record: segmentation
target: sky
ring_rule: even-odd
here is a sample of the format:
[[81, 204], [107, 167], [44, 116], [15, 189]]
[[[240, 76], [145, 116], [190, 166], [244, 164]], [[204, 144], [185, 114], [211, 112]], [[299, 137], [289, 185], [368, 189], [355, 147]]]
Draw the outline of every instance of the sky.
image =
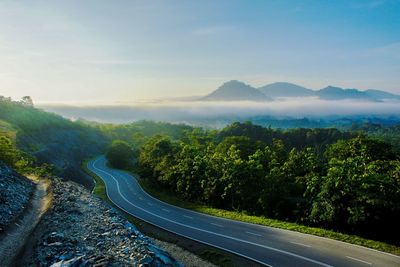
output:
[[175, 1], [162, 0], [146, 1], [90, 1], [6, 1], [0, 0], [0, 94], [16, 99], [29, 94], [36, 103], [122, 103], [151, 99], [205, 95], [226, 81], [236, 79], [257, 86], [280, 81], [292, 82], [313, 89], [319, 89], [328, 85], [364, 89], [374, 88], [400, 94], [400, 0], [324, 1], [326, 0], [282, 1], [189, 0]]

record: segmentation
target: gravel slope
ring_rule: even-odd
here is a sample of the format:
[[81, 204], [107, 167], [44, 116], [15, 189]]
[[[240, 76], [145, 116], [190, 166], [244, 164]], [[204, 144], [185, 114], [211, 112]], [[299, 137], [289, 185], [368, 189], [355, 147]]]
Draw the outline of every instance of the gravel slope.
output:
[[24, 210], [27, 205], [32, 194], [34, 189], [34, 183], [26, 178], [22, 176], [4, 164], [0, 160], [0, 234], [14, 221], [18, 218], [18, 217]]
[[[179, 258], [187, 266], [214, 266], [207, 262], [173, 244], [151, 239], [143, 235], [130, 223], [122, 216], [120, 212], [90, 193], [83, 187], [73, 182], [54, 178], [49, 189], [49, 183], [42, 181], [34, 182], [16, 172], [0, 162], [0, 266], [146, 266], [184, 266], [173, 258]], [[51, 207], [44, 213], [49, 206]], [[22, 252], [17, 254], [23, 248]]]
[[116, 210], [96, 197], [90, 194], [87, 190], [73, 182], [65, 181], [55, 178], [52, 183], [53, 205], [43, 217], [39, 224], [22, 260], [18, 265], [25, 266], [143, 266], [183, 266], [166, 252], [158, 247], [148, 238], [143, 235]]

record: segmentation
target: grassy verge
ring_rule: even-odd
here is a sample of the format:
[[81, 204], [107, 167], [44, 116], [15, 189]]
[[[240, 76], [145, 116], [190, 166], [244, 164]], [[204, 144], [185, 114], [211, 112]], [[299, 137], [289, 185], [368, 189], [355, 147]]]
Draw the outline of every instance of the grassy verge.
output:
[[84, 160], [81, 165], [81, 166], [85, 172], [93, 178], [95, 182], [95, 186], [92, 193], [99, 197], [103, 200], [111, 204], [113, 203], [108, 199], [106, 192], [106, 188], [104, 183], [102, 179], [92, 172], [87, 168], [87, 163], [91, 160]]
[[330, 230], [302, 225], [291, 222], [287, 222], [268, 218], [261, 216], [252, 216], [241, 212], [229, 211], [210, 207], [203, 205], [185, 201], [162, 190], [161, 190], [144, 179], [139, 179], [139, 182], [146, 192], [159, 199], [170, 204], [210, 215], [251, 223], [289, 230], [333, 239], [382, 251], [400, 256], [400, 247], [378, 241], [368, 239], [353, 235], [346, 234]]

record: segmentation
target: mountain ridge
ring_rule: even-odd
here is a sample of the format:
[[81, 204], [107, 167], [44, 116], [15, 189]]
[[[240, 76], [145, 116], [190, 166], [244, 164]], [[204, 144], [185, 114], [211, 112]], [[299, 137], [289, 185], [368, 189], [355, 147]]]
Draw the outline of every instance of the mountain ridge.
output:
[[277, 82], [265, 85], [257, 88], [237, 80], [231, 80], [223, 84], [215, 90], [199, 99], [205, 101], [270, 101], [275, 98], [294, 97], [310, 97], [314, 96], [324, 100], [344, 100], [348, 99], [353, 100], [359, 100], [375, 102], [381, 102], [385, 100], [400, 100], [400, 96], [386, 91], [374, 89], [362, 90], [351, 88], [343, 88], [330, 85], [318, 90], [314, 90], [295, 84], [287, 82]]
[[276, 97], [292, 97], [307, 96], [311, 96], [315, 94], [316, 93], [312, 90], [292, 83], [284, 82], [277, 82], [270, 84], [257, 88], [259, 90], [266, 95], [273, 98]]

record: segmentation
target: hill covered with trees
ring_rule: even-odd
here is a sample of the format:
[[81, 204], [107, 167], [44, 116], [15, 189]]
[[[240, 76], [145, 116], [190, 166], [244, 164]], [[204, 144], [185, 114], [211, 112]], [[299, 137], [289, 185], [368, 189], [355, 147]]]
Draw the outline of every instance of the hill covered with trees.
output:
[[44, 111], [35, 107], [30, 97], [25, 97], [19, 101], [0, 96], [0, 159], [19, 171], [24, 172], [39, 166], [44, 166], [46, 170], [58, 175], [75, 181], [89, 187], [93, 186], [92, 180], [81, 168], [82, 161], [96, 155], [102, 154], [110, 143], [116, 139], [129, 140], [137, 146], [143, 143], [145, 138], [158, 134], [164, 134], [177, 139], [182, 137], [184, 132], [193, 128], [185, 125], [174, 125], [160, 122], [142, 121], [122, 125], [94, 123], [82, 120], [73, 121], [56, 114]]
[[[14, 101], [8, 98], [0, 97], [0, 121], [3, 125], [2, 141], [3, 147], [13, 147], [16, 149], [13, 157], [7, 157], [18, 164], [37, 166], [44, 164], [51, 164], [54, 172], [59, 175], [76, 181], [89, 187], [92, 185], [92, 180], [80, 168], [81, 161], [91, 156], [102, 152], [107, 143], [107, 139], [103, 135], [100, 130], [80, 122], [74, 122], [52, 113], [49, 113], [34, 107], [31, 99], [28, 97], [20, 101]], [[15, 167], [15, 163], [10, 165]], [[21, 152], [16, 153], [17, 150]]]

